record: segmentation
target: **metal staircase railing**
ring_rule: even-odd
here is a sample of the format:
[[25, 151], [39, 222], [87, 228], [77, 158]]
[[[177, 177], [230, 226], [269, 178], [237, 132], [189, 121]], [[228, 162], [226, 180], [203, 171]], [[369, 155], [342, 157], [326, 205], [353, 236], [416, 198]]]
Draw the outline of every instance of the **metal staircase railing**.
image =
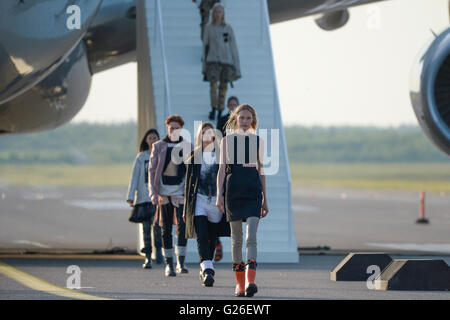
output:
[[156, 9], [155, 15], [157, 18], [155, 22], [157, 27], [155, 29], [157, 33], [157, 38], [159, 38], [160, 45], [161, 49], [162, 62], [164, 79], [165, 101], [164, 106], [165, 114], [165, 118], [172, 114], [171, 107], [171, 103], [170, 90], [168, 69], [166, 55], [164, 35], [162, 14], [161, 5], [161, 0], [156, 0], [155, 11]]

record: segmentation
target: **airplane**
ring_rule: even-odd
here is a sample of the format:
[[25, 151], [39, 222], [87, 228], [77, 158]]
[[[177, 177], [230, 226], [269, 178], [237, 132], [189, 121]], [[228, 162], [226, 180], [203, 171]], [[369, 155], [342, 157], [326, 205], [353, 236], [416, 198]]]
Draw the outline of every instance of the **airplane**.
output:
[[[142, 0], [5, 0], [0, 2], [0, 134], [14, 134], [53, 129], [71, 120], [81, 109], [85, 103], [89, 92], [92, 76], [97, 73], [130, 62], [137, 61], [137, 25], [139, 6]], [[413, 68], [410, 84], [410, 97], [418, 122], [429, 139], [443, 152], [450, 156], [450, 27], [426, 45]], [[349, 7], [387, 0], [267, 0], [271, 24], [308, 16], [315, 16], [315, 23], [324, 31], [336, 30], [344, 26], [349, 19]], [[77, 23], [68, 19], [78, 8], [83, 13]]]

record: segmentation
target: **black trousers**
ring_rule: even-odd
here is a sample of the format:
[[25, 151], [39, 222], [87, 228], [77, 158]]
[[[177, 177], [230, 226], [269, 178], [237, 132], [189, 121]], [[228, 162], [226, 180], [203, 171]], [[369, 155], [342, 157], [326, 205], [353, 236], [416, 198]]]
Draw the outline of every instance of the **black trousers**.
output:
[[143, 240], [144, 246], [141, 251], [143, 253], [147, 255], [151, 255], [152, 251], [156, 250], [160, 250], [162, 246], [161, 235], [161, 230], [160, 226], [156, 225], [155, 224], [154, 226], [152, 221], [146, 221], [142, 223], [143, 225]]
[[182, 218], [183, 214], [183, 209], [184, 205], [180, 205], [177, 209], [171, 202], [169, 197], [169, 203], [160, 206], [162, 222], [163, 226], [161, 231], [162, 241], [162, 247], [165, 249], [169, 249], [173, 248], [172, 232], [173, 220], [173, 214], [174, 210], [176, 211], [177, 227], [177, 232], [178, 240], [177, 245], [180, 247], [185, 247], [187, 243], [187, 240], [185, 236], [185, 223]]
[[194, 225], [195, 231], [197, 235], [197, 242], [198, 250], [200, 258], [200, 262], [203, 262], [205, 260], [213, 260], [214, 254], [217, 238], [219, 223], [213, 223], [209, 222], [206, 216], [194, 216]]

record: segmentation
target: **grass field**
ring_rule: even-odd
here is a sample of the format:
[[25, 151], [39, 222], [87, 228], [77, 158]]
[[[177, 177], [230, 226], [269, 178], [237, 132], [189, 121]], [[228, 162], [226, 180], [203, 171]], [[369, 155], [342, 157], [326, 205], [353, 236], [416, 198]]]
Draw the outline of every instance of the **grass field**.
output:
[[[342, 187], [376, 189], [388, 189], [421, 190], [437, 192], [450, 192], [450, 165], [441, 163], [424, 163], [418, 164], [400, 163], [392, 164], [370, 163], [357, 163], [355, 164], [291, 164], [292, 185], [297, 186], [308, 185], [330, 187]], [[4, 183], [16, 185], [66, 185], [89, 186], [120, 186], [128, 184], [131, 171], [131, 165], [125, 164], [117, 165], [84, 165], [80, 166], [68, 165], [0, 165], [0, 183]]]
[[419, 164], [403, 163], [390, 164], [374, 163], [358, 163], [354, 164], [291, 164], [292, 185], [313, 185], [318, 186], [341, 187], [376, 189], [392, 189], [415, 190], [422, 190], [438, 192], [450, 192], [450, 165], [441, 163], [423, 163]]
[[0, 180], [9, 184], [20, 185], [56, 185], [93, 186], [119, 186], [128, 184], [132, 169], [131, 165], [119, 164], [117, 165], [0, 165]]

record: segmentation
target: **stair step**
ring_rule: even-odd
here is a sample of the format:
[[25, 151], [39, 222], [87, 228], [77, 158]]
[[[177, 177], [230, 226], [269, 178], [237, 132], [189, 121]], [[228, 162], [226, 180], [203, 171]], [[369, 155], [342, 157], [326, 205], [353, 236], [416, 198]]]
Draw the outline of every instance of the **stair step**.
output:
[[[179, 114], [185, 119], [186, 139], [193, 141], [195, 121], [209, 121], [215, 125], [217, 121], [210, 121], [207, 117], [210, 110], [209, 83], [202, 80], [202, 44], [200, 38], [200, 17], [198, 7], [189, 0], [160, 0], [162, 15], [163, 28], [171, 106], [171, 112]], [[258, 127], [264, 129], [279, 128], [281, 117], [276, 99], [276, 87], [270, 43], [270, 33], [266, 24], [266, 13], [262, 9], [263, 0], [221, 0], [225, 7], [226, 21], [232, 25], [237, 41], [241, 66], [242, 78], [234, 82], [234, 88], [228, 87], [227, 96], [236, 95], [242, 103], [250, 103], [258, 112]], [[280, 132], [278, 168], [276, 175], [266, 177], [267, 193], [270, 212], [268, 216], [260, 221], [258, 236], [258, 256], [264, 257], [264, 261], [270, 261], [271, 257], [286, 259], [286, 262], [295, 262], [298, 258], [296, 239], [292, 223], [288, 169], [284, 151], [286, 147]], [[165, 109], [166, 101], [165, 77], [161, 45], [155, 7], [156, 0], [144, 0], [152, 5], [147, 7], [152, 73], [158, 130], [165, 133], [164, 118], [167, 113]], [[271, 151], [270, 133], [265, 139], [266, 148]], [[196, 250], [195, 241], [190, 241], [188, 252]], [[229, 238], [223, 238], [223, 243], [229, 245]], [[194, 252], [187, 258], [196, 256]]]

